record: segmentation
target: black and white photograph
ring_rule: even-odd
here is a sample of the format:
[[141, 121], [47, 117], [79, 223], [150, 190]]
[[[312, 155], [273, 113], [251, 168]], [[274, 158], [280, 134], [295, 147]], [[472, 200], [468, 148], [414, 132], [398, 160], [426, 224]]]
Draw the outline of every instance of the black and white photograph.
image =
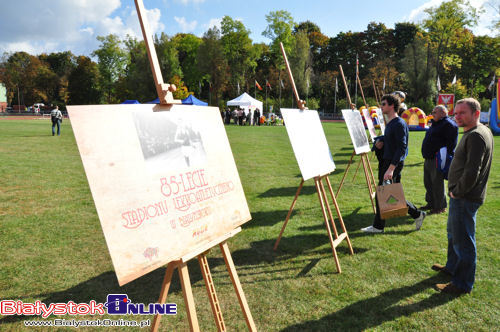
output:
[[346, 123], [356, 154], [365, 153], [370, 151], [370, 147], [362, 119], [360, 114], [358, 110], [353, 111], [353, 110], [346, 109], [342, 110], [342, 114]]
[[378, 118], [378, 122], [380, 126], [381, 134], [382, 135], [384, 135], [385, 129], [385, 120], [381, 109], [377, 107], [376, 112]]
[[376, 137], [377, 137], [376, 131], [374, 126], [372, 118], [368, 109], [364, 108], [362, 111], [364, 120], [365, 120], [366, 126], [370, 135], [371, 142], [374, 142], [375, 138]]
[[178, 113], [174, 115], [164, 112], [134, 112], [133, 117], [146, 165], [151, 172], [166, 171], [182, 169], [201, 166], [206, 164], [206, 154], [200, 132], [195, 126], [185, 119], [183, 120]]

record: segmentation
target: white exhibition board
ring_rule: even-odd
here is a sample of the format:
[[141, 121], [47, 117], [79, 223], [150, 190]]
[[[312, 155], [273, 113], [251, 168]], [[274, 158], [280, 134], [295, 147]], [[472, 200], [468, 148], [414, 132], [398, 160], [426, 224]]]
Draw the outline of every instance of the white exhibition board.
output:
[[376, 115], [377, 113], [378, 120], [380, 127], [381, 132], [381, 136], [383, 136], [385, 132], [385, 119], [383, 115], [382, 110], [379, 108], [376, 109]]
[[356, 110], [345, 109], [341, 111], [346, 123], [352, 142], [354, 146], [355, 152], [358, 156], [358, 154], [370, 152], [370, 147], [360, 112]]
[[371, 141], [374, 142], [375, 141], [375, 137], [377, 137], [376, 131], [374, 126], [372, 118], [368, 109], [364, 108], [362, 111], [364, 119], [365, 119], [366, 125], [368, 129], [368, 131], [370, 135]]
[[290, 141], [298, 164], [304, 181], [317, 176], [329, 174], [335, 170], [335, 165], [317, 111], [313, 110], [285, 109], [281, 109], [282, 114]]
[[172, 106], [167, 112], [167, 106], [146, 104], [142, 105], [99, 105], [67, 107], [76, 140], [117, 277], [121, 286], [171, 261], [176, 260], [202, 246], [230, 232], [251, 218], [246, 200], [228, 140], [218, 108], [181, 105]]

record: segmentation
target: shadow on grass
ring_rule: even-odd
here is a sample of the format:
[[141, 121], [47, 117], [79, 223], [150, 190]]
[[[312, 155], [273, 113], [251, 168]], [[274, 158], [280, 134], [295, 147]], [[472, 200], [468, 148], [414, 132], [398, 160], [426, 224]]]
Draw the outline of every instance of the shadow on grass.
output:
[[[297, 183], [297, 186], [295, 187], [272, 188], [258, 195], [259, 198], [278, 197], [289, 196], [294, 197], [300, 184], [301, 183]], [[315, 186], [311, 185], [304, 185], [301, 190], [300, 195], [307, 195], [314, 194], [316, 191]]]
[[407, 317], [415, 313], [434, 308], [442, 305], [456, 298], [456, 296], [438, 293], [436, 293], [420, 301], [416, 302], [410, 299], [432, 287], [434, 284], [448, 281], [445, 276], [437, 275], [423, 280], [413, 285], [390, 290], [368, 299], [356, 302], [338, 311], [328, 315], [318, 320], [313, 320], [290, 326], [281, 331], [337, 331], [344, 330], [361, 331], [377, 327], [387, 321], [391, 321], [403, 316]]
[[[254, 212], [250, 215], [252, 215], [252, 220], [244, 225], [244, 228], [250, 228], [266, 226], [272, 226], [278, 223], [283, 223], [287, 215], [288, 210], [275, 210], [277, 211], [258, 212]], [[298, 210], [294, 209], [291, 214], [291, 218], [296, 215]]]

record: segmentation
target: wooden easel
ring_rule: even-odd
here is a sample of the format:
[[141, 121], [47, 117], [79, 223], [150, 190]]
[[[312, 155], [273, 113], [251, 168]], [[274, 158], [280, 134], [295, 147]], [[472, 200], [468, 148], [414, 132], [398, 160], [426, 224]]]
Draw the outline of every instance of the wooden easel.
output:
[[[239, 301], [240, 306], [243, 312], [249, 331], [256, 331], [256, 327], [254, 322], [242, 288], [234, 265], [230, 251], [227, 245], [227, 240], [242, 230], [239, 226], [237, 229], [195, 250], [190, 254], [183, 257], [178, 260], [168, 263], [162, 286], [158, 303], [165, 304], [174, 270], [177, 267], [180, 280], [189, 323], [191, 331], [200, 331], [198, 323], [188, 270], [187, 262], [193, 258], [197, 257], [205, 284], [214, 317], [218, 331], [226, 331], [226, 328], [210, 271], [206, 255], [210, 249], [218, 245], [222, 252], [226, 266]], [[161, 315], [156, 314], [154, 319], [151, 331], [158, 331]]]
[[[375, 194], [376, 192], [376, 184], [372, 169], [369, 158], [367, 153], [361, 153], [360, 156], [361, 158], [360, 163], [362, 163], [363, 167], [368, 190], [374, 214], [376, 214]], [[350, 159], [336, 193], [335, 197], [338, 198], [344, 182], [350, 167], [353, 162], [354, 156], [357, 154], [353, 151]], [[346, 94], [349, 104], [354, 111], [355, 105], [352, 104], [342, 67], [343, 66], [339, 65], [340, 70], [346, 92]], [[356, 79], [359, 81], [359, 78]]]
[[[167, 266], [158, 303], [165, 303], [168, 293], [174, 269], [178, 269], [185, 304], [191, 331], [200, 331], [199, 327], [196, 312], [188, 271], [187, 262], [193, 258], [197, 257], [205, 284], [215, 321], [218, 331], [227, 331], [223, 318], [210, 271], [206, 255], [210, 249], [218, 245], [222, 252], [225, 262], [228, 271], [235, 290], [249, 330], [256, 331], [256, 327], [249, 308], [234, 265], [230, 251], [227, 245], [227, 240], [242, 230], [239, 227], [234, 230], [202, 246], [195, 249], [189, 254], [167, 264]], [[142, 31], [146, 45], [148, 55], [159, 99], [162, 105], [170, 106], [174, 104], [181, 104], [181, 101], [173, 98], [172, 92], [176, 91], [175, 85], [171, 84], [165, 84], [161, 73], [156, 52], [145, 13], [145, 9], [142, 0], [135, 0], [136, 7]], [[152, 331], [157, 331], [159, 327], [161, 316], [157, 314], [154, 319], [152, 327]], [[169, 107], [161, 110], [169, 111]]]
[[[315, 185], [320, 205], [328, 235], [338, 273], [341, 273], [341, 268], [336, 249], [337, 246], [345, 239], [348, 245], [351, 256], [354, 254], [352, 246], [340, 212], [340, 210], [328, 177], [329, 173], [325, 175], [319, 175], [314, 178]], [[282, 53], [297, 104], [301, 110], [306, 110], [305, 101], [300, 100], [294, 81], [283, 45], [280, 43]], [[276, 251], [280, 241], [288, 222], [304, 183], [304, 179], [302, 178], [291, 205], [282, 228], [273, 248]], [[323, 182], [325, 180], [333, 202], [343, 233], [339, 234], [336, 227], [330, 205]], [[333, 230], [333, 235], [330, 226], [329, 221], [330, 219]], [[332, 239], [334, 234], [335, 239]]]

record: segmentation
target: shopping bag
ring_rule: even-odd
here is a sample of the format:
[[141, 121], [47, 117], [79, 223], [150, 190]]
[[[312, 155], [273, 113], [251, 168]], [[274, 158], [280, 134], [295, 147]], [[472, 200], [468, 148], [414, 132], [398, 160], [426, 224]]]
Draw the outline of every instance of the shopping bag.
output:
[[377, 197], [379, 205], [381, 219], [388, 219], [406, 215], [408, 213], [408, 209], [405, 198], [403, 188], [401, 183], [390, 183], [390, 180], [389, 183], [384, 183], [383, 185], [377, 186]]

